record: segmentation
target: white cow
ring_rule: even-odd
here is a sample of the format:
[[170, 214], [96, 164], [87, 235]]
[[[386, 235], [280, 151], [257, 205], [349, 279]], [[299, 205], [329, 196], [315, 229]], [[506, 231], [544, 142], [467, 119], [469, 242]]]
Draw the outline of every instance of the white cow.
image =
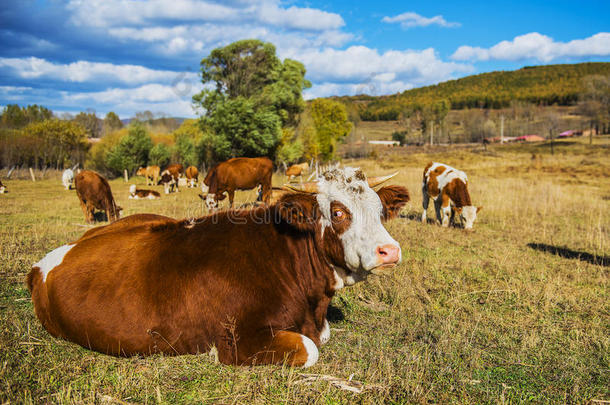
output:
[[72, 184], [74, 180], [74, 173], [72, 169], [65, 169], [62, 175], [62, 182], [66, 190], [70, 190], [72, 188]]

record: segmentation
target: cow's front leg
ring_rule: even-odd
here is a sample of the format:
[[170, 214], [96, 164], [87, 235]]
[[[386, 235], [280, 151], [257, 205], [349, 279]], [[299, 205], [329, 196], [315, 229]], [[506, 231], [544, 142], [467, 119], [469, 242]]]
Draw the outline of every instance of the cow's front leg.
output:
[[434, 201], [434, 206], [437, 220], [439, 224], [442, 224], [442, 215], [441, 206], [442, 202], [440, 198], [438, 198], [438, 199]]
[[426, 223], [427, 219], [427, 211], [429, 204], [429, 200], [430, 198], [427, 192], [427, 190], [425, 184], [422, 188], [422, 195], [423, 199], [422, 201], [423, 211], [421, 219], [422, 223]]
[[443, 227], [448, 227], [451, 215], [451, 202], [449, 198], [444, 192], [439, 200], [442, 200], [441, 209], [442, 218], [441, 223]]

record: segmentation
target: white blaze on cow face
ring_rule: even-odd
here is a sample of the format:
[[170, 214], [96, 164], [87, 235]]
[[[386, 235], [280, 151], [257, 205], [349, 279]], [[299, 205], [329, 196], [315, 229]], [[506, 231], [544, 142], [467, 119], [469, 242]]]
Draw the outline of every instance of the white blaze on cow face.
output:
[[472, 229], [474, 222], [476, 219], [478, 210], [476, 206], [464, 206], [466, 207], [462, 207], [461, 214], [460, 213], [461, 218], [464, 222], [464, 228], [467, 229]]
[[43, 282], [45, 282], [48, 274], [56, 267], [62, 263], [65, 255], [69, 252], [71, 248], [76, 245], [64, 245], [50, 252], [41, 260], [33, 265], [33, 267], [38, 267], [42, 274]]
[[205, 200], [205, 204], [208, 210], [214, 210], [214, 209], [218, 208], [218, 203], [215, 199], [215, 194], [213, 193], [208, 193], [206, 196]]
[[343, 280], [346, 286], [366, 278], [370, 271], [382, 265], [387, 265], [399, 263], [401, 258], [401, 253], [399, 243], [391, 237], [381, 222], [383, 211], [383, 206], [377, 193], [368, 185], [365, 175], [358, 169], [347, 167], [326, 172], [318, 183], [318, 190], [317, 199], [322, 216], [321, 221], [324, 233], [332, 224], [332, 215], [337, 215], [336, 211], [331, 213], [331, 206], [335, 202], [342, 204], [351, 213], [351, 222], [348, 228], [338, 236], [343, 248], [345, 263], [348, 269], [336, 268], [337, 273]]

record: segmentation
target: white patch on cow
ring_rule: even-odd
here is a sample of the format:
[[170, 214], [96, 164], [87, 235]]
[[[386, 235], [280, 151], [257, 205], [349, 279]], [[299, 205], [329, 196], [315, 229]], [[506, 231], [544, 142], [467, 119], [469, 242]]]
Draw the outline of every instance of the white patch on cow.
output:
[[[349, 228], [339, 236], [343, 246], [345, 261], [351, 273], [344, 275], [338, 272], [347, 286], [366, 277], [369, 271], [381, 265], [377, 252], [377, 246], [392, 245], [400, 249], [399, 245], [389, 234], [381, 222], [383, 206], [378, 195], [368, 184], [366, 180], [356, 178], [357, 168], [346, 167], [342, 170], [338, 169], [325, 173], [319, 181], [317, 199], [324, 220], [321, 221], [323, 229], [331, 224], [331, 202], [336, 201], [341, 203], [352, 213], [352, 222]], [[398, 258], [402, 257], [399, 251]]]
[[0, 194], [4, 194], [6, 192], [6, 188], [3, 186], [1, 186], [0, 189]]
[[62, 174], [62, 182], [67, 191], [68, 190], [69, 190], [71, 186], [74, 179], [74, 172], [70, 169], [66, 169]]
[[329, 341], [330, 337], [330, 327], [329, 323], [327, 319], [324, 320], [324, 325], [319, 338], [321, 342], [321, 344], [325, 344]]
[[70, 245], [64, 245], [55, 249], [47, 254], [43, 259], [33, 265], [33, 267], [38, 267], [42, 273], [43, 281], [44, 283], [46, 280], [46, 278], [50, 271], [51, 271], [56, 267], [61, 264], [65, 256], [71, 248], [75, 246], [74, 244]]
[[181, 187], [186, 187], [187, 185], [187, 179], [183, 177], [179, 177], [178, 182], [178, 186]]
[[440, 192], [443, 188], [453, 180], [457, 178], [461, 180], [466, 184], [468, 183], [467, 175], [463, 172], [445, 164], [434, 162], [431, 166], [426, 173], [424, 186], [428, 182], [430, 173], [440, 166], [444, 166], [446, 169], [441, 174], [436, 177], [438, 184], [438, 188]]
[[201, 189], [203, 194], [207, 194], [209, 192], [209, 188], [203, 181], [201, 184]]
[[341, 278], [337, 272], [337, 268], [334, 266], [333, 265], [334, 269], [333, 272], [335, 279], [335, 284], [332, 288], [336, 291], [341, 289], [344, 288], [345, 285], [342, 276]]
[[157, 199], [158, 197], [151, 193], [148, 195], [148, 199]]
[[476, 221], [478, 207], [474, 206], [464, 206], [466, 207], [462, 207], [461, 216], [461, 217], [464, 222], [464, 228], [467, 229], [472, 229], [475, 219]]
[[208, 210], [213, 210], [219, 207], [215, 199], [215, 195], [214, 193], [210, 193], [206, 195], [205, 203]]
[[317, 347], [313, 341], [309, 338], [301, 334], [302, 343], [306, 350], [308, 355], [307, 360], [303, 366], [303, 368], [307, 368], [313, 366], [317, 361], [319, 357], [319, 351]]

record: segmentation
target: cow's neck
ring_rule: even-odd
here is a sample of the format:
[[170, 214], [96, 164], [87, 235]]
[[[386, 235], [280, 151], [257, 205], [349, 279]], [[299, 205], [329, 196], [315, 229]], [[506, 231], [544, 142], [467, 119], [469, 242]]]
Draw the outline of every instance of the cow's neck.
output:
[[446, 187], [448, 196], [453, 202], [456, 207], [459, 208], [472, 205], [469, 193], [467, 188], [467, 184], [459, 179], [455, 179]]

